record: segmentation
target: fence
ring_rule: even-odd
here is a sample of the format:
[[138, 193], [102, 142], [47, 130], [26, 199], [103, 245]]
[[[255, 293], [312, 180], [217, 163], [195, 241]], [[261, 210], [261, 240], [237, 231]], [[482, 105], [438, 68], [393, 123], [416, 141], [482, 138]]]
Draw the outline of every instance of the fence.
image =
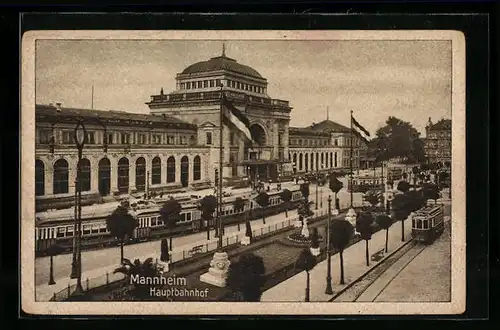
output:
[[[107, 272], [106, 274], [91, 279], [87, 278], [82, 280], [82, 287], [84, 292], [90, 291], [89, 290], [111, 285], [114, 283], [121, 281], [125, 278], [125, 275], [120, 273], [111, 273]], [[73, 284], [66, 287], [58, 292], [54, 293], [50, 300], [51, 301], [63, 301], [67, 300], [71, 298], [76, 289], [76, 284]]]

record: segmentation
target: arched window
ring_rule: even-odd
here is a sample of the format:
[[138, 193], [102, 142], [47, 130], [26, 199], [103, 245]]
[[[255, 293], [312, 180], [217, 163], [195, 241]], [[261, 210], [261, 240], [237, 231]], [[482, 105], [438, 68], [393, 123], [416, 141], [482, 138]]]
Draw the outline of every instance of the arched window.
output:
[[111, 180], [110, 170], [111, 172], [111, 167], [110, 162], [108, 158], [103, 158], [99, 161], [98, 166], [98, 187], [99, 191], [102, 196], [106, 196], [109, 195], [110, 191], [111, 183], [110, 178]]
[[53, 194], [61, 194], [68, 193], [69, 189], [68, 178], [69, 175], [68, 170], [68, 163], [65, 159], [60, 159], [55, 162], [54, 166], [53, 183]]
[[155, 157], [152, 161], [152, 173], [151, 180], [152, 184], [160, 184], [161, 182], [161, 160], [159, 157]]
[[321, 169], [321, 168], [320, 164], [321, 165], [319, 162], [319, 153], [316, 153], [316, 159], [315, 164], [316, 162], [316, 168], [317, 170]]
[[309, 166], [309, 154], [306, 153], [305, 156], [305, 162], [304, 160], [305, 166], [305, 170], [307, 173]]
[[120, 193], [128, 193], [129, 187], [129, 160], [124, 157], [119, 160], [118, 165], [118, 189]]
[[198, 155], [194, 157], [193, 164], [193, 180], [200, 180], [201, 178], [201, 159]]
[[80, 166], [81, 170], [80, 175], [80, 183], [81, 191], [90, 191], [91, 187], [91, 165], [89, 160], [85, 158], [82, 158], [81, 161]]
[[300, 172], [303, 168], [303, 155], [301, 152], [299, 155], [299, 164], [298, 169]]
[[324, 153], [321, 153], [321, 164], [324, 169], [326, 166], [324, 159]]
[[293, 163], [296, 168], [298, 164], [297, 163], [297, 154], [294, 153], [293, 156]]
[[45, 185], [44, 187], [45, 179], [45, 167], [43, 161], [39, 160], [36, 160], [35, 165], [35, 195], [37, 196], [41, 196], [45, 194]]
[[167, 183], [174, 182], [175, 182], [175, 174], [176, 170], [175, 166], [175, 158], [172, 156], [170, 156], [167, 160]]
[[181, 178], [181, 183], [183, 187], [187, 187], [189, 182], [189, 159], [187, 156], [183, 156], [181, 159], [181, 172], [180, 174]]
[[330, 168], [334, 167], [333, 166], [333, 154], [334, 153], [330, 152]]
[[334, 166], [335, 168], [338, 167], [337, 152], [335, 152], [334, 155]]
[[143, 157], [139, 157], [136, 161], [136, 167], [135, 171], [136, 177], [136, 187], [137, 191], [145, 191], [146, 177], [146, 162], [144, 158]]

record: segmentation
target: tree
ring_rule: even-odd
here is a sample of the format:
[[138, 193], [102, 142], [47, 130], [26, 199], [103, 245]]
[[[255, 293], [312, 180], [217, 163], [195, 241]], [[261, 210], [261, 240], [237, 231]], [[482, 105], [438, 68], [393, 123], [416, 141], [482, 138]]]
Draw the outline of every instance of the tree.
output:
[[121, 259], [120, 257], [121, 263], [124, 259], [124, 254], [123, 249], [124, 241], [126, 237], [132, 237], [135, 229], [138, 225], [138, 220], [129, 214], [127, 209], [119, 205], [106, 219], [107, 228], [111, 235], [117, 239], [120, 243]]
[[151, 298], [150, 292], [151, 288], [151, 284], [143, 284], [139, 281], [132, 281], [132, 279], [137, 277], [142, 278], [154, 278], [160, 276], [160, 272], [157, 266], [153, 261], [153, 258], [148, 258], [142, 264], [139, 259], [135, 259], [133, 263], [128, 259], [124, 259], [121, 267], [115, 269], [113, 273], [121, 273], [125, 275], [127, 279], [126, 283], [133, 285], [133, 289], [129, 291], [132, 300], [147, 300]]
[[313, 202], [305, 200], [301, 200], [298, 204], [298, 209], [297, 211], [301, 219], [307, 218], [314, 215], [314, 213], [312, 210], [312, 208]]
[[408, 182], [406, 181], [399, 181], [397, 186], [397, 190], [402, 191], [400, 192], [406, 193], [410, 188], [410, 186]]
[[[165, 202], [160, 210], [160, 215], [165, 227], [171, 230], [175, 228], [176, 224], [179, 220], [182, 207], [178, 201], [172, 197], [167, 201]], [[172, 252], [172, 242], [173, 234], [171, 233], [169, 238], [170, 242], [170, 249]]]
[[318, 229], [315, 227], [314, 226], [311, 230], [311, 248], [315, 249], [319, 248], [319, 238]]
[[366, 192], [364, 196], [364, 200], [368, 202], [373, 206], [375, 206], [379, 203], [380, 199], [379, 193], [378, 192], [373, 190], [370, 190]]
[[264, 214], [265, 209], [269, 204], [269, 195], [265, 192], [260, 192], [255, 199], [256, 203], [262, 208], [262, 212], [263, 224], [265, 224], [265, 212]]
[[305, 301], [308, 302], [310, 301], [310, 273], [309, 273], [315, 266], [317, 262], [316, 258], [312, 255], [310, 250], [308, 249], [303, 249], [300, 254], [296, 262], [295, 266], [296, 268], [301, 270], [306, 271], [306, 282], [305, 297]]
[[409, 215], [410, 214], [408, 196], [404, 194], [396, 194], [392, 202], [392, 208], [394, 213], [394, 217], [397, 221], [401, 221], [402, 230], [401, 234], [402, 236], [401, 241], [405, 241], [404, 234], [404, 222]]
[[424, 203], [425, 203], [422, 192], [420, 191], [413, 190], [405, 193], [408, 199], [408, 205], [410, 212], [413, 212], [418, 210], [423, 207]]
[[335, 174], [333, 172], [331, 176], [330, 175], [329, 186], [330, 190], [334, 193], [335, 209], [338, 209], [340, 212], [340, 206], [338, 205], [339, 203], [337, 199], [337, 194], [343, 187], [343, 183], [339, 180], [337, 178]]
[[422, 191], [424, 196], [425, 200], [431, 199], [435, 201], [436, 204], [438, 199], [440, 198], [439, 190], [437, 185], [432, 183], [426, 183], [423, 187]]
[[245, 253], [240, 256], [238, 260], [230, 264], [226, 281], [227, 287], [237, 299], [237, 300], [249, 302], [259, 302], [262, 294], [261, 289], [264, 283], [265, 267], [262, 257], [256, 255], [251, 253]]
[[161, 251], [160, 260], [163, 262], [169, 262], [169, 249], [168, 240], [166, 239], [162, 239], [161, 242]]
[[369, 143], [369, 148], [375, 148], [378, 154], [377, 161], [383, 161], [399, 157], [405, 159], [403, 160], [422, 162], [425, 160], [424, 142], [419, 138], [420, 134], [410, 123], [391, 116], [386, 122], [385, 126], [379, 128], [376, 133], [376, 137]]
[[49, 256], [50, 260], [50, 266], [49, 285], [53, 285], [57, 283], [54, 281], [53, 270], [53, 257], [58, 255], [64, 252], [64, 248], [60, 245], [56, 244], [51, 244], [45, 251], [48, 256]]
[[285, 189], [280, 193], [280, 197], [284, 204], [285, 204], [285, 208], [286, 218], [288, 218], [288, 212], [289, 204], [292, 199], [292, 193], [290, 190], [286, 189]]
[[385, 251], [386, 252], [388, 252], [388, 233], [389, 229], [392, 224], [392, 219], [388, 216], [384, 214], [381, 214], [377, 216], [375, 220], [378, 226], [383, 229], [386, 230]]
[[[200, 222], [207, 221], [207, 240], [210, 240], [210, 226], [209, 224], [212, 219], [213, 221], [213, 215], [216, 209], [218, 204], [217, 199], [214, 195], [206, 195], [200, 200], [199, 204], [199, 208], [201, 211], [201, 217]], [[200, 224], [200, 228], [202, 227]]]
[[373, 220], [373, 215], [369, 212], [361, 212], [356, 220], [356, 231], [359, 232], [362, 239], [365, 240], [365, 244], [366, 265], [369, 266], [369, 247], [368, 242], [371, 238], [373, 233], [373, 226], [372, 228]]
[[250, 238], [251, 241], [253, 237], [251, 226], [251, 225], [250, 221], [246, 221], [245, 225], [246, 225], [245, 237], [246, 236]]
[[305, 200], [308, 200], [308, 198], [310, 194], [309, 183], [306, 182], [301, 184], [300, 187], [301, 194], [302, 194]]
[[417, 180], [418, 175], [420, 172], [420, 170], [418, 166], [414, 166], [412, 169], [413, 179], [414, 190], [416, 190]]
[[[239, 197], [238, 197], [234, 200], [233, 205], [233, 207], [235, 212], [243, 211], [246, 204], [246, 202], [243, 198]], [[237, 224], [237, 228], [239, 232], [240, 230], [240, 223], [238, 220]]]
[[340, 277], [340, 284], [344, 284], [344, 276], [343, 255], [343, 251], [348, 245], [350, 243], [354, 233], [354, 229], [352, 225], [348, 221], [342, 220], [333, 220], [330, 227], [330, 241], [331, 247], [339, 251], [340, 261], [340, 270], [341, 268]]

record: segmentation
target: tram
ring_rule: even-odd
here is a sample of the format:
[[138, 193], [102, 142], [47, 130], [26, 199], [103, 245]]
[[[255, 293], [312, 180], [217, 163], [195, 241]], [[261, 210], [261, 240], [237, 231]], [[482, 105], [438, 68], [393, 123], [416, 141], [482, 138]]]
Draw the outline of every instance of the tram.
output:
[[426, 244], [430, 244], [443, 233], [444, 229], [444, 210], [443, 205], [429, 205], [415, 212], [412, 218], [412, 236], [415, 241], [420, 242]]

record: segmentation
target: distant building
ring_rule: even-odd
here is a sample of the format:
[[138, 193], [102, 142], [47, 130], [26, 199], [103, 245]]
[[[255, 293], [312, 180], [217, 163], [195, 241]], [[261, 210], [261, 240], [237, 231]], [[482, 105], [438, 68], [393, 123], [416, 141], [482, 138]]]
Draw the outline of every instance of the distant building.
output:
[[319, 123], [314, 123], [310, 126], [304, 128], [290, 127], [290, 157], [295, 172], [300, 173], [320, 170], [339, 169], [346, 170], [350, 169], [350, 161], [351, 143], [353, 143], [353, 170], [358, 170], [360, 162], [359, 153], [362, 142], [356, 135], [352, 134], [349, 128], [327, 119]]
[[451, 162], [451, 119], [440, 119], [437, 123], [432, 123], [430, 116], [428, 123], [426, 127], [425, 150], [426, 157], [428, 163], [447, 162]]
[[58, 105], [36, 105], [35, 113], [36, 119], [35, 182], [35, 196], [40, 204], [54, 200], [71, 200], [74, 195], [78, 158], [78, 154], [74, 139], [74, 131], [77, 121], [82, 120], [87, 130], [87, 136], [83, 151], [81, 179], [82, 199], [102, 196], [124, 194], [149, 191], [168, 191], [177, 188], [192, 186], [198, 184], [208, 184], [208, 175], [209, 147], [198, 143], [198, 134], [196, 126], [169, 116], [155, 116], [116, 111], [105, 111], [68, 108]]

